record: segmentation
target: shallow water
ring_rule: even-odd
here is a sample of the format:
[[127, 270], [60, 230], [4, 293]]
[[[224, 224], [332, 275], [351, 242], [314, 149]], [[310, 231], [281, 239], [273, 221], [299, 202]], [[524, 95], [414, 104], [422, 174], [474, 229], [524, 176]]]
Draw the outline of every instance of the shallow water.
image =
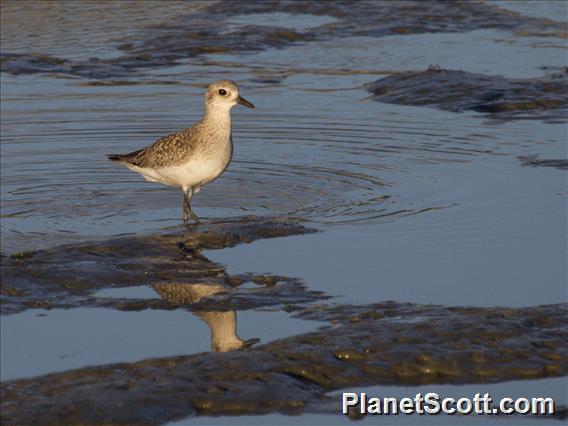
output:
[[321, 323], [290, 318], [283, 312], [244, 311], [237, 314], [233, 311], [217, 312], [208, 312], [207, 315], [179, 310], [164, 313], [159, 311], [123, 312], [107, 309], [80, 308], [68, 310], [31, 310], [3, 318], [2, 325], [1, 381], [29, 377], [81, 367], [119, 362], [130, 362], [164, 356], [186, 355], [210, 351], [212, 346], [212, 333], [224, 335], [227, 345], [230, 339], [240, 338], [244, 340], [256, 339], [263, 343], [316, 329]]
[[[390, 300], [450, 305], [523, 306], [567, 301], [567, 172], [550, 167], [524, 167], [516, 157], [537, 154], [541, 158], [566, 159], [567, 123], [535, 120], [502, 121], [484, 113], [455, 113], [431, 109], [373, 102], [363, 85], [396, 72], [426, 69], [429, 65], [514, 78], [540, 77], [568, 66], [566, 38], [537, 31], [532, 36], [503, 28], [479, 28], [457, 33], [432, 32], [373, 36], [351, 35], [322, 38], [278, 47], [262, 46], [255, 51], [204, 54], [92, 80], [71, 72], [1, 73], [1, 139], [1, 251], [6, 254], [119, 235], [151, 232], [181, 223], [181, 191], [145, 182], [142, 178], [107, 161], [104, 154], [126, 152], [146, 146], [164, 134], [190, 125], [201, 117], [203, 88], [214, 79], [229, 78], [239, 82], [242, 94], [256, 104], [257, 110], [234, 109], [235, 160], [222, 178], [206, 187], [194, 200], [195, 211], [205, 219], [242, 215], [291, 216], [325, 231], [317, 234], [263, 241], [206, 254], [210, 259], [227, 265], [230, 274], [253, 271], [301, 277], [311, 289], [326, 292], [344, 303]], [[2, 318], [3, 336], [18, 344], [2, 345], [2, 380], [88, 365], [202, 351], [210, 347], [207, 326], [198, 318], [181, 311], [124, 313], [101, 309], [77, 309], [66, 311], [30, 311]], [[148, 40], [154, 32], [175, 33], [175, 18], [201, 10], [206, 3], [168, 2], [167, 8], [145, 3], [115, 2], [113, 15], [97, 4], [2, 2], [2, 53], [49, 55], [74, 61], [111, 60], [125, 53], [118, 46], [126, 40]], [[269, 339], [303, 332], [318, 325], [288, 318], [284, 313], [237, 312], [243, 337]], [[278, 26], [304, 31], [337, 24], [338, 17], [278, 12], [230, 16], [226, 29], [233, 32], [249, 25]], [[522, 13], [563, 21], [564, 2], [538, 2], [538, 13], [527, 3], [497, 2]], [[163, 340], [147, 339], [147, 324], [168, 329]], [[123, 294], [103, 293], [104, 297], [143, 297], [145, 290], [129, 289]], [[47, 354], [42, 348], [42, 335], [53, 344]]]

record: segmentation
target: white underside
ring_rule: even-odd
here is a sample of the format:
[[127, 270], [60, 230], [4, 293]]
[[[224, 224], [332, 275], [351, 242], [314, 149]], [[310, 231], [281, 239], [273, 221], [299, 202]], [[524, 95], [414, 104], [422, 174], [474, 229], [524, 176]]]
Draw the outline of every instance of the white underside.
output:
[[140, 174], [148, 181], [161, 183], [167, 185], [185, 188], [197, 188], [217, 178], [224, 170], [227, 165], [220, 162], [212, 162], [194, 161], [175, 166], [170, 166], [156, 169], [148, 168], [143, 168], [132, 165], [127, 165], [128, 168]]

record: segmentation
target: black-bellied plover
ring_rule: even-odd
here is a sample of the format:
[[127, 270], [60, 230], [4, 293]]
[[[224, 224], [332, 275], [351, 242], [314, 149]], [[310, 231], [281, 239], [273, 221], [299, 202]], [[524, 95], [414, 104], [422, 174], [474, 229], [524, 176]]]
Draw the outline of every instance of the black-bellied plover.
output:
[[190, 204], [193, 196], [201, 187], [217, 178], [227, 169], [232, 157], [231, 116], [230, 112], [233, 106], [240, 104], [253, 109], [253, 104], [240, 96], [237, 84], [228, 80], [221, 80], [210, 85], [205, 96], [205, 113], [203, 118], [191, 127], [163, 137], [144, 149], [121, 155], [108, 155], [108, 159], [122, 164], [143, 176], [147, 181], [180, 187], [184, 190], [183, 208], [184, 212], [184, 223], [187, 223], [189, 215], [199, 224], [199, 219], [192, 209]]

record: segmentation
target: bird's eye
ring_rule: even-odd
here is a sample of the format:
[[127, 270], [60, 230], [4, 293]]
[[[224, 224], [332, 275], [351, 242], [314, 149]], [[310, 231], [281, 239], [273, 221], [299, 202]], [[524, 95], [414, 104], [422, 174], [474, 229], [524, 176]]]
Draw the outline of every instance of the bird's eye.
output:
[[225, 96], [227, 93], [225, 89], [219, 89], [218, 92], [221, 96]]

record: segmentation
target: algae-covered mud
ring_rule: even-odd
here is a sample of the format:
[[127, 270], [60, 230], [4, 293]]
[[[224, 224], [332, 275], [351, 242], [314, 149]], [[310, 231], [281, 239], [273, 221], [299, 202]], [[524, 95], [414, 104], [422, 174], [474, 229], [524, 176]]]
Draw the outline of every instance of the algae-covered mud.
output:
[[[545, 424], [563, 419], [568, 404], [567, 297], [567, 53], [568, 5], [562, 1], [357, 1], [244, 1], [43, 2], [6, 0], [0, 3], [1, 52], [0, 373], [2, 424], [343, 424], [361, 416], [339, 416], [342, 391], [404, 397], [435, 391], [458, 398], [488, 392], [494, 397], [551, 396], [557, 408], [554, 416], [392, 416], [379, 420], [391, 424]], [[227, 172], [196, 195], [192, 205], [204, 224], [182, 227], [179, 190], [149, 183], [106, 160], [105, 153], [132, 151], [197, 121], [202, 113], [204, 88], [216, 79], [234, 79], [258, 108], [233, 111], [234, 157]]]
[[[288, 221], [245, 218], [194, 226], [186, 230], [136, 237], [126, 237], [93, 244], [70, 245], [41, 251], [17, 253], [2, 260], [2, 303], [3, 315], [31, 308], [109, 307], [118, 310], [189, 310], [204, 321], [210, 329], [211, 350], [222, 354], [205, 353], [91, 367], [2, 383], [2, 424], [161, 424], [191, 416], [271, 413], [329, 412], [327, 392], [342, 388], [371, 385], [498, 382], [517, 379], [557, 377], [568, 373], [568, 359], [566, 318], [568, 303], [527, 308], [457, 308], [389, 302], [363, 305], [315, 304], [328, 296], [308, 290], [300, 280], [255, 274], [228, 275], [222, 266], [209, 261], [201, 252], [205, 249], [220, 249], [261, 239], [309, 233], [313, 230]], [[273, 306], [291, 314], [296, 318], [328, 324], [315, 331], [255, 346], [259, 339], [241, 339], [237, 333], [237, 312], [265, 306]], [[101, 289], [137, 287], [148, 284], [158, 296], [129, 299], [100, 296]], [[255, 286], [243, 288], [248, 281]]]
[[[144, 34], [136, 33], [132, 36], [124, 36], [122, 42], [117, 47], [123, 54], [110, 58], [91, 57], [87, 60], [74, 60], [45, 54], [7, 53], [2, 55], [2, 70], [14, 74], [36, 73], [40, 72], [69, 74], [90, 78], [104, 79], [131, 75], [133, 69], [154, 66], [170, 65], [181, 59], [212, 53], [235, 53], [287, 47], [294, 44], [359, 35], [378, 37], [394, 34], [413, 34], [443, 32], [462, 32], [486, 28], [524, 32], [546, 36], [565, 36], [568, 27], [565, 23], [543, 18], [528, 17], [488, 4], [470, 4], [466, 2], [411, 2], [334, 2], [330, 4], [319, 4], [307, 1], [300, 2], [294, 1], [262, 2], [245, 1], [237, 4], [228, 1], [203, 3], [195, 2], [188, 5], [189, 14], [180, 14], [162, 22], [149, 25]], [[309, 28], [299, 28], [255, 22], [231, 26], [231, 19], [240, 15], [257, 15], [261, 21], [263, 16], [270, 13], [300, 14], [329, 17], [328, 21], [318, 23], [317, 18]], [[117, 5], [121, 14], [128, 15], [129, 5]], [[182, 13], [183, 9], [178, 4], [172, 7]], [[146, 14], [139, 11], [134, 7], [133, 14]], [[7, 28], [6, 37], [10, 37]]]
[[553, 167], [562, 170], [568, 170], [568, 160], [550, 159], [542, 159], [537, 156], [539, 155], [533, 155], [529, 156], [522, 156], [518, 157], [522, 165], [528, 166], [539, 167]]
[[[260, 238], [271, 238], [315, 232], [314, 230], [282, 220], [242, 218], [194, 226], [191, 229], [137, 237], [125, 237], [93, 244], [72, 245], [33, 252], [20, 252], [2, 259], [1, 307], [4, 314], [17, 312], [29, 308], [64, 308], [82, 306], [112, 307], [121, 310], [160, 309], [175, 309], [180, 305], [193, 304], [208, 295], [223, 292], [228, 296], [211, 303], [221, 310], [232, 309], [246, 309], [259, 305], [279, 304], [317, 300], [321, 296], [317, 293], [308, 291], [299, 281], [285, 277], [264, 276], [257, 274], [229, 275], [223, 266], [210, 261], [201, 253], [205, 249], [220, 249], [254, 241]], [[157, 294], [155, 299], [133, 300], [94, 297], [94, 293], [101, 288], [115, 288], [142, 285], [152, 285]], [[255, 283], [257, 288], [239, 291], [240, 286], [248, 282]]]
[[331, 321], [334, 326], [238, 352], [162, 358], [133, 363], [82, 369], [2, 384], [3, 424], [47, 424], [56, 419], [59, 424], [160, 424], [188, 416], [279, 412], [298, 414], [307, 410], [321, 411], [327, 399], [325, 392], [340, 388], [378, 384], [485, 383], [515, 379], [563, 376], [568, 370], [565, 321], [568, 305], [543, 306], [521, 309], [498, 308], [494, 309], [459, 308], [453, 309], [431, 306], [388, 303], [361, 307], [349, 306], [308, 308], [299, 311], [298, 315]]
[[426, 71], [404, 73], [379, 80], [367, 86], [377, 101], [419, 106], [431, 106], [454, 112], [469, 110], [485, 113], [491, 113], [503, 118], [531, 118], [566, 119], [568, 111], [568, 69], [545, 78], [523, 79], [509, 79], [499, 76], [488, 76], [459, 71], [448, 70], [432, 67]]

